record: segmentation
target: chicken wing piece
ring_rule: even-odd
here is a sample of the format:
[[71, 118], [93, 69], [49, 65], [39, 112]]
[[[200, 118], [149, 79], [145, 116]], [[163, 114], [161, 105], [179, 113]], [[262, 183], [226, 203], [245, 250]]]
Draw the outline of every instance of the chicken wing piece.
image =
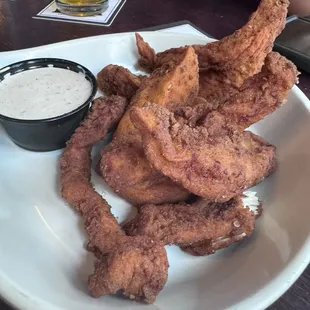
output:
[[[119, 124], [113, 139], [111, 146], [103, 150], [100, 165], [100, 170], [103, 177], [113, 190], [126, 199], [137, 205], [141, 205], [148, 203], [178, 202], [184, 200], [189, 196], [189, 192], [151, 167], [144, 154], [140, 132], [136, 129], [131, 120], [129, 112], [127, 111]], [[198, 89], [198, 68], [197, 57], [193, 49], [190, 47], [185, 52], [181, 61], [177, 64], [173, 63], [168, 64], [158, 69], [152, 73], [149, 79], [144, 82], [132, 100], [128, 111], [149, 101], [163, 105], [173, 111], [178, 109], [183, 106], [191, 103], [197, 95]]]
[[138, 215], [130, 222], [123, 227], [127, 234], [132, 236], [143, 235], [148, 236], [154, 240], [157, 240], [166, 245], [174, 244], [182, 247], [187, 246], [201, 242], [215, 244], [221, 240], [230, 239], [236, 237], [241, 239], [250, 235], [254, 229], [255, 223], [255, 214], [248, 208], [244, 206], [241, 195], [225, 203], [217, 203], [201, 200], [191, 205], [183, 204], [146, 205], [139, 209]]
[[[61, 176], [61, 190], [63, 198], [76, 209], [83, 219], [85, 228], [89, 238], [89, 249], [94, 249], [96, 256], [101, 258], [96, 263], [94, 274], [90, 276], [88, 285], [91, 293], [94, 297], [110, 294], [114, 294], [120, 290], [129, 298], [152, 303], [167, 281], [168, 262], [166, 252], [163, 246], [146, 236], [129, 237], [125, 234], [112, 214], [110, 205], [93, 189], [91, 182], [91, 144], [103, 138], [110, 128], [114, 126], [120, 119], [125, 111], [128, 101], [115, 96], [111, 98], [97, 99], [94, 103], [90, 112], [85, 120], [73, 135], [62, 155], [60, 164]], [[82, 143], [80, 139], [86, 139]]]
[[[212, 42], [206, 45], [195, 45], [193, 46], [198, 56], [200, 70], [215, 70], [224, 82], [239, 87], [243, 84], [244, 80], [260, 71], [266, 56], [272, 49], [274, 40], [278, 36], [285, 26], [286, 19], [289, 0], [261, 0], [257, 9], [251, 16], [247, 24], [233, 34], [218, 41]], [[152, 53], [145, 47], [141, 52], [141, 56], [146, 60], [151, 60], [147, 63], [147, 67], [158, 67], [170, 60], [178, 58], [182, 53], [183, 48], [174, 48], [158, 54], [153, 57], [148, 58], [145, 56]], [[141, 38], [138, 43], [141, 45]]]
[[118, 95], [126, 98], [130, 101], [140, 87], [142, 83], [147, 77], [140, 75], [135, 75], [125, 68], [120, 66], [114, 65], [108, 65], [100, 71], [97, 75], [97, 82], [99, 89], [107, 95]]
[[143, 139], [143, 145], [146, 156], [153, 167], [180, 184], [189, 191], [203, 198], [218, 202], [225, 202], [242, 193], [243, 190], [254, 185], [274, 171], [276, 163], [275, 154], [275, 148], [262, 139], [249, 132], [240, 133], [232, 126], [226, 124], [225, 119], [220, 117], [203, 126], [193, 128], [183, 123], [176, 121], [174, 115], [162, 106], [151, 104], [146, 104], [142, 107], [137, 107], [131, 110], [131, 116], [135, 125], [139, 129]]

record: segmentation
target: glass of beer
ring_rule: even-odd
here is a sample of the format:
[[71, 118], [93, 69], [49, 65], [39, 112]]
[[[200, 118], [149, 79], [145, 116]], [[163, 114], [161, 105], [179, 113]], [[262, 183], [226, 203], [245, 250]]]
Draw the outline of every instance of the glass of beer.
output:
[[76, 16], [90, 16], [99, 14], [106, 10], [108, 7], [108, 0], [56, 0], [56, 4], [60, 12], [64, 14]]

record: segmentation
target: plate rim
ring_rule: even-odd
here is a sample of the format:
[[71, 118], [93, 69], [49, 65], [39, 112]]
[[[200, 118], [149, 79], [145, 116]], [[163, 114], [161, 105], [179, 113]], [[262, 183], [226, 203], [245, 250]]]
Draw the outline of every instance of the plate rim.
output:
[[95, 41], [99, 40], [103, 38], [114, 37], [133, 37], [137, 32], [141, 35], [150, 36], [167, 36], [167, 37], [171, 36], [175, 36], [192, 38], [196, 38], [196, 39], [206, 43], [213, 41], [217, 41], [216, 40], [205, 35], [191, 34], [186, 33], [184, 34], [177, 32], [172, 32], [150, 31], [141, 31], [137, 30], [139, 31], [134, 31], [117, 33], [105, 34], [73, 39], [48, 44], [40, 45], [23, 49], [18, 49], [7, 51], [0, 52], [0, 56], [5, 56], [17, 53], [22, 53], [34, 51], [40, 48], [51, 48], [55, 46], [64, 45], [70, 45], [76, 43], [87, 41]]
[[[261, 289], [236, 304], [230, 306], [225, 310], [234, 310], [247, 309], [250, 305], [252, 310], [258, 310], [265, 309], [277, 300], [294, 284], [310, 263], [310, 233], [303, 245], [292, 260], [287, 265], [277, 276], [270, 281]], [[5, 275], [0, 268], [0, 298], [11, 307], [20, 310], [42, 310], [43, 305], [45, 310], [68, 310], [46, 302], [36, 296], [24, 293], [22, 289]], [[63, 45], [69, 46], [75, 43], [94, 41], [99, 41], [104, 38], [113, 37], [133, 37], [135, 33], [151, 37], [166, 36], [164, 37], [174, 36], [185, 37], [189, 39], [195, 39], [207, 43], [215, 40], [206, 36], [202, 36], [195, 34], [185, 34], [169, 32], [169, 33], [160, 32], [138, 31], [128, 32], [92, 36], [63, 41], [55, 43], [10, 51], [0, 52], [0, 56], [5, 56], [15, 54], [21, 54], [34, 51], [40, 48], [51, 48]], [[298, 86], [294, 85], [291, 91], [310, 112], [310, 99], [300, 90]], [[271, 288], [277, 285], [277, 291]]]

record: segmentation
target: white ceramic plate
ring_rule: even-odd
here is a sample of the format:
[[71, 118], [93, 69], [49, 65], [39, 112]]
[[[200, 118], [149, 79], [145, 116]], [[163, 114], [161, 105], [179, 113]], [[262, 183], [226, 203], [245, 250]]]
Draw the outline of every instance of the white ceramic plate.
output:
[[[92, 310], [113, 309], [166, 310], [175, 309], [182, 310], [263, 309], [284, 293], [303, 271], [309, 262], [310, 254], [309, 221], [310, 149], [309, 138], [310, 126], [309, 101], [298, 88], [294, 87], [289, 96], [288, 103], [264, 120], [252, 127], [254, 131], [278, 147], [279, 168], [275, 174], [256, 187], [259, 197], [263, 200], [265, 211], [252, 237], [241, 243], [208, 257], [193, 257], [182, 252], [176, 247], [167, 247], [170, 265], [168, 282], [154, 305], [147, 306], [113, 296], [96, 299], [89, 297], [86, 286], [87, 277], [92, 272], [92, 257], [82, 248], [85, 238], [79, 217], [59, 197], [58, 163], [61, 152], [34, 153], [23, 150], [13, 144], [2, 129], [0, 130], [0, 294], [8, 301], [22, 310]], [[134, 72], [137, 55], [133, 34], [119, 34], [76, 40], [43, 47], [0, 54], [0, 66], [24, 59], [40, 57], [59, 57], [79, 62], [95, 73], [109, 63], [124, 65]], [[194, 36], [156, 33], [145, 33], [144, 37], [158, 51], [187, 44], [206, 43], [206, 39]], [[122, 221], [131, 211], [131, 207], [107, 188], [98, 176], [92, 175], [97, 190], [102, 193], [113, 207], [113, 213]]]

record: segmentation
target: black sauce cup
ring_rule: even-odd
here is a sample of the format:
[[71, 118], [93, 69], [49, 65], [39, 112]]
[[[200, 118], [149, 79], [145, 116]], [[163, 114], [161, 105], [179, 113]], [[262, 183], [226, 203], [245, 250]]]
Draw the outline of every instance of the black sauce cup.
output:
[[65, 69], [84, 74], [86, 79], [92, 84], [92, 91], [88, 99], [77, 108], [65, 114], [52, 118], [33, 120], [29, 120], [17, 119], [5, 116], [1, 114], [1, 106], [0, 109], [0, 121], [10, 138], [19, 146], [27, 150], [44, 152], [59, 149], [64, 147], [66, 142], [78, 126], [85, 116], [96, 93], [97, 89], [96, 78], [88, 69], [81, 65], [71, 61], [60, 59], [48, 58], [35, 59], [27, 60], [15, 63], [0, 69], [0, 83], [7, 74], [13, 75], [28, 70], [34, 70], [39, 68], [52, 67]]

